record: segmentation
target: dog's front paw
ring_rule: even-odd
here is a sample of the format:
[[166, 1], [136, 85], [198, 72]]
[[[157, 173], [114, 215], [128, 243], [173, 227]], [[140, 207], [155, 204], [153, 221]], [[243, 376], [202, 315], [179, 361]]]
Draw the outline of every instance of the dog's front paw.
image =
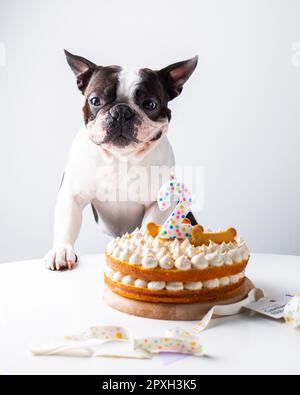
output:
[[62, 270], [67, 269], [72, 270], [75, 266], [78, 260], [77, 256], [74, 251], [72, 246], [65, 246], [61, 246], [55, 247], [48, 252], [45, 257], [45, 263], [47, 268], [51, 270]]

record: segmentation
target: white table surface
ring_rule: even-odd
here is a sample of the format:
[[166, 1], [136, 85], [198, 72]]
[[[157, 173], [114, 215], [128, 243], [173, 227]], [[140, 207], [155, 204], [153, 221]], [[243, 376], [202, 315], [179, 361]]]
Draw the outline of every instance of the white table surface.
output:
[[[104, 255], [100, 255], [82, 256], [79, 267], [71, 272], [52, 272], [45, 270], [42, 261], [26, 261], [0, 265], [0, 373], [7, 374], [171, 374], [299, 374], [300, 331], [294, 330], [284, 323], [259, 316], [251, 317], [246, 314], [218, 319], [213, 327], [202, 333], [201, 337], [207, 356], [203, 358], [185, 357], [176, 361], [166, 356], [156, 356], [150, 360], [138, 360], [98, 358], [34, 357], [29, 351], [29, 346], [58, 342], [66, 335], [79, 333], [93, 325], [118, 325], [128, 327], [136, 337], [162, 335], [167, 329], [174, 326], [174, 322], [151, 320], [125, 315], [106, 306], [102, 300]], [[300, 292], [300, 257], [272, 255], [252, 255], [247, 274], [268, 296], [277, 296], [287, 292], [292, 294]], [[188, 327], [193, 324], [185, 322], [181, 324]]]

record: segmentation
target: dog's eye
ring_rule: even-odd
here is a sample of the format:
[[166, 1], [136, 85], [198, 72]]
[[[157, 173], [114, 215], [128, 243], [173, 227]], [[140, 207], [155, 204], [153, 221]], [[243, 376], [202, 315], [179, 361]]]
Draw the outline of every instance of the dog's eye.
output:
[[148, 111], [152, 111], [156, 109], [157, 108], [157, 104], [154, 100], [148, 99], [143, 101], [143, 108]]
[[101, 105], [101, 101], [99, 97], [93, 97], [90, 99], [90, 103], [94, 106], [97, 107]]

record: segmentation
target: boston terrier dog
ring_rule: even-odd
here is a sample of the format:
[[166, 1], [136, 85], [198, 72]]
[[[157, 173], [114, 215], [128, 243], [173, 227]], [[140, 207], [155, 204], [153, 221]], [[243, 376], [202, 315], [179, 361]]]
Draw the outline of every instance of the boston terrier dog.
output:
[[[81, 227], [83, 209], [88, 205], [92, 205], [94, 216], [105, 232], [115, 237], [132, 231], [137, 227], [144, 227], [150, 220], [162, 225], [170, 213], [168, 210], [163, 212], [159, 210], [156, 197], [162, 182], [168, 180], [175, 164], [173, 151], [166, 135], [171, 116], [168, 103], [180, 94], [185, 83], [196, 69], [198, 57], [173, 64], [160, 70], [153, 70], [146, 68], [133, 71], [126, 70], [119, 66], [99, 66], [84, 58], [65, 51], [67, 61], [75, 75], [78, 87], [84, 97], [83, 116], [84, 122], [73, 142], [58, 196], [55, 212], [54, 245], [45, 258], [46, 265], [50, 270], [72, 269], [78, 260], [73, 248]], [[158, 169], [155, 178], [149, 170]], [[160, 182], [154, 181], [157, 174], [161, 175]]]

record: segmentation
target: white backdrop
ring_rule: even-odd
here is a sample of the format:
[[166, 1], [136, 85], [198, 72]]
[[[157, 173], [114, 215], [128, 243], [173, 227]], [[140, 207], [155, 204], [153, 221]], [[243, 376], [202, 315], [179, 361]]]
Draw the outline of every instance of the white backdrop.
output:
[[[172, 102], [173, 118], [169, 133], [178, 161], [182, 165], [205, 166], [205, 208], [196, 216], [205, 226], [218, 227], [235, 226], [247, 239], [252, 251], [300, 254], [300, 217], [299, 213], [300, 189], [299, 145], [300, 141], [300, 68], [297, 61], [292, 62], [292, 46], [300, 40], [300, 0], [154, 0], [150, 2], [138, 0], [63, 0], [0, 0], [0, 39], [2, 51], [0, 66], [0, 175], [1, 182], [0, 207], [0, 262], [41, 256], [51, 247], [53, 212], [57, 191], [71, 142], [81, 123], [82, 98], [76, 88], [74, 78], [64, 59], [63, 48], [86, 57], [100, 64], [115, 64], [156, 68], [200, 54], [199, 67], [180, 98]], [[101, 252], [107, 240], [95, 226], [89, 208], [86, 213], [77, 249], [81, 253]], [[6, 53], [3, 60], [3, 47]]]

